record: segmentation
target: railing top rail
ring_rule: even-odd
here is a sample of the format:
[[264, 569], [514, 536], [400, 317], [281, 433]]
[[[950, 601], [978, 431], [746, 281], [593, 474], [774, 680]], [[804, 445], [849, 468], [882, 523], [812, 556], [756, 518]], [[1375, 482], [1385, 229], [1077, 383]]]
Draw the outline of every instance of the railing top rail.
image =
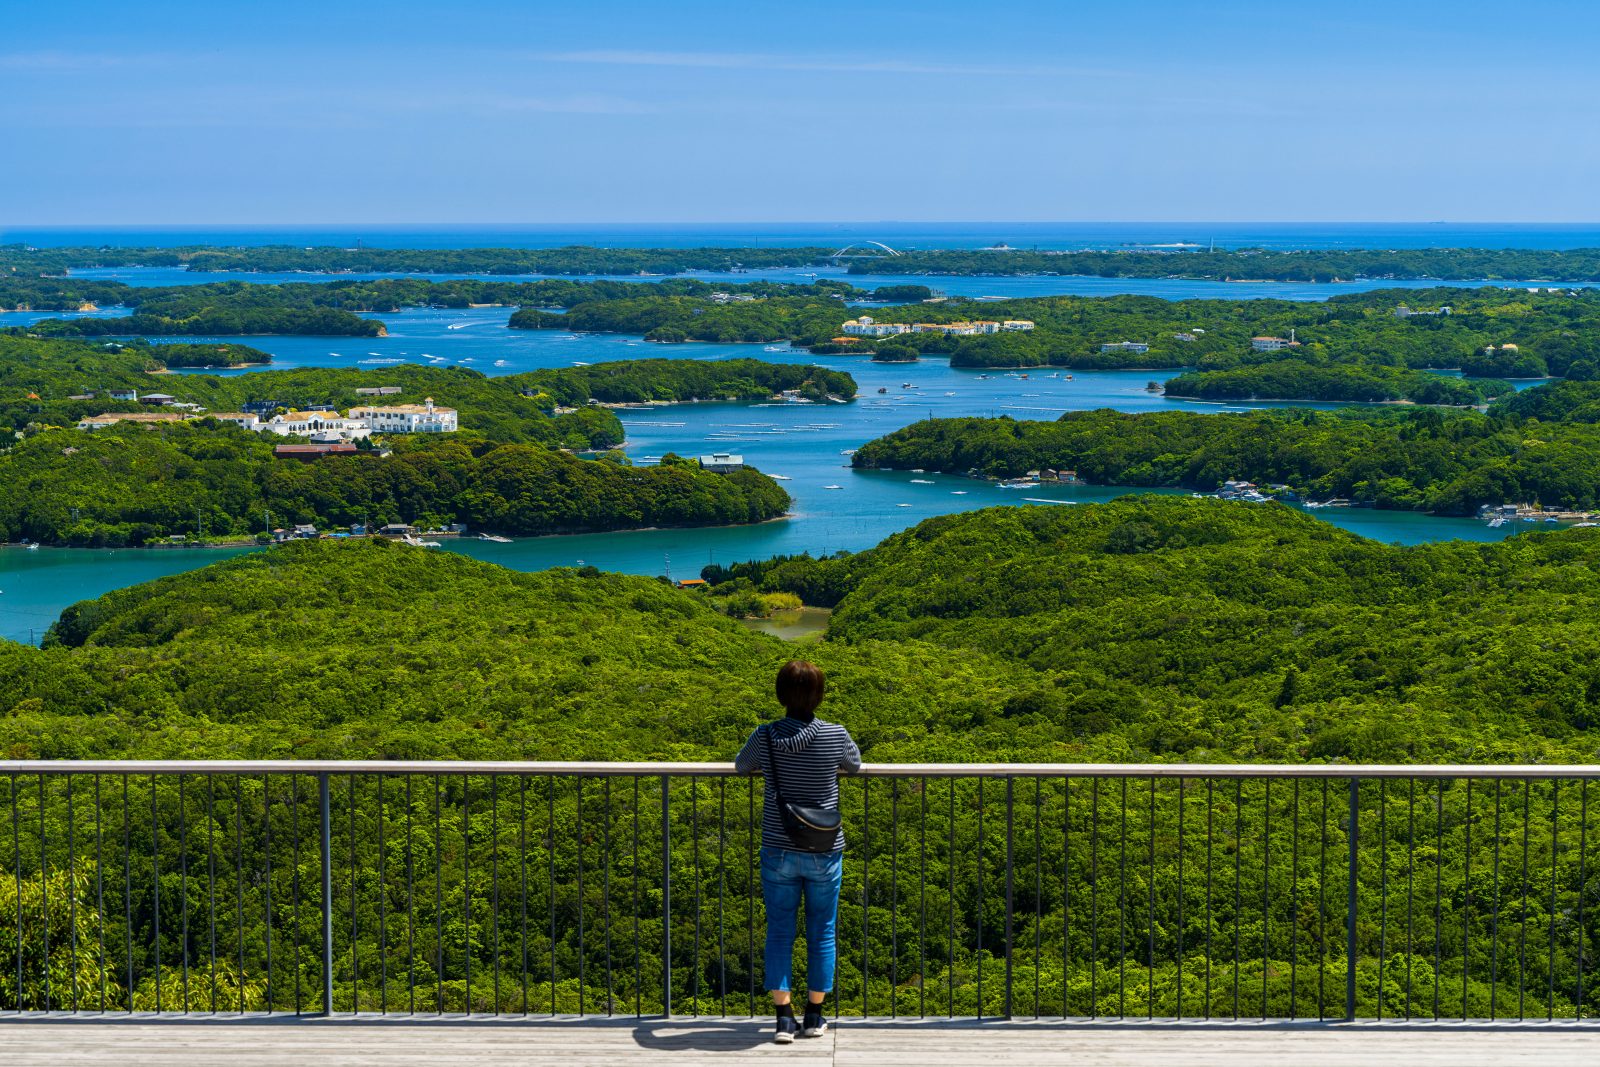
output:
[[[732, 762], [389, 761], [379, 760], [0, 760], [0, 775], [73, 774], [141, 775], [194, 774], [293, 774], [538, 775], [606, 777], [669, 776], [739, 777]], [[1018, 778], [1064, 777], [1247, 778], [1468, 778], [1505, 779], [1600, 778], [1600, 764], [1403, 765], [1285, 764], [1005, 764], [866, 764], [859, 773], [866, 777], [940, 778], [965, 777]]]

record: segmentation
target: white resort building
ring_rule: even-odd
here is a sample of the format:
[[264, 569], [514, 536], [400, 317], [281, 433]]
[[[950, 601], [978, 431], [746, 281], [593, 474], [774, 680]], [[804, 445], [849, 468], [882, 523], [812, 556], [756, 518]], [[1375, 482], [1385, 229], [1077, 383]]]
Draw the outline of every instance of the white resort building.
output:
[[1098, 349], [1103, 353], [1118, 352], [1145, 353], [1149, 351], [1149, 344], [1143, 342], [1122, 341], [1101, 343]]
[[385, 406], [363, 406], [350, 409], [350, 418], [365, 420], [373, 433], [450, 433], [459, 429], [456, 409], [436, 406], [432, 397], [426, 397], [422, 405], [408, 404]]
[[907, 323], [879, 323], [870, 316], [864, 315], [843, 323], [842, 333], [852, 336], [882, 336], [902, 334], [910, 332], [911, 328]]

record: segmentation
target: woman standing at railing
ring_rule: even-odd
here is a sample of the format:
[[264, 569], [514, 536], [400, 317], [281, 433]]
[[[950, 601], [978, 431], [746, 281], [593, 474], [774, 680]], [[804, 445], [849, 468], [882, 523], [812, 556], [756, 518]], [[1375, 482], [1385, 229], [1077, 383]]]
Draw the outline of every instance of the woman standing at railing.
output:
[[[776, 1010], [775, 1042], [790, 1043], [798, 1033], [811, 1038], [827, 1032], [822, 1003], [833, 985], [836, 955], [836, 928], [844, 843], [839, 810], [838, 773], [856, 773], [862, 764], [859, 749], [844, 727], [815, 717], [826, 687], [822, 670], [807, 661], [789, 661], [778, 671], [775, 696], [787, 711], [784, 718], [756, 729], [735, 760], [740, 773], [761, 773], [765, 779], [762, 828], [761, 869], [766, 916], [765, 976]], [[802, 1022], [796, 1022], [791, 1001], [791, 966], [799, 908], [803, 899], [806, 923], [808, 999]]]

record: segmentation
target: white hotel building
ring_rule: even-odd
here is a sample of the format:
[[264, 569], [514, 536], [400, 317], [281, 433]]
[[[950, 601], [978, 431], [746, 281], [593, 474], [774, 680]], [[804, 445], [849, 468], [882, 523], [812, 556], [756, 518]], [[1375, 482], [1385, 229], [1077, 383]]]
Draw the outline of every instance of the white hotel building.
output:
[[457, 432], [458, 418], [456, 409], [436, 406], [432, 397], [427, 397], [422, 405], [406, 404], [379, 407], [375, 406], [363, 406], [350, 409], [350, 418], [367, 421], [373, 433], [444, 433]]

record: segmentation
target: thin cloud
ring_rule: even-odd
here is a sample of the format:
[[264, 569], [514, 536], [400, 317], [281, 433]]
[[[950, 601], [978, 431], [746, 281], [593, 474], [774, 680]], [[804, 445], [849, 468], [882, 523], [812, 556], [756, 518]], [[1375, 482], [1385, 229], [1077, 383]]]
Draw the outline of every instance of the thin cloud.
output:
[[629, 50], [587, 50], [537, 54], [534, 58], [551, 62], [611, 65], [798, 72], [914, 74], [983, 76], [1018, 76], [1103, 74], [1108, 72], [1052, 67], [955, 64], [848, 58], [815, 58], [755, 53], [676, 52]]
[[660, 112], [660, 107], [624, 98], [596, 95], [576, 95], [556, 98], [526, 97], [503, 97], [489, 100], [490, 105], [502, 111], [559, 114], [617, 115], [636, 115]]

